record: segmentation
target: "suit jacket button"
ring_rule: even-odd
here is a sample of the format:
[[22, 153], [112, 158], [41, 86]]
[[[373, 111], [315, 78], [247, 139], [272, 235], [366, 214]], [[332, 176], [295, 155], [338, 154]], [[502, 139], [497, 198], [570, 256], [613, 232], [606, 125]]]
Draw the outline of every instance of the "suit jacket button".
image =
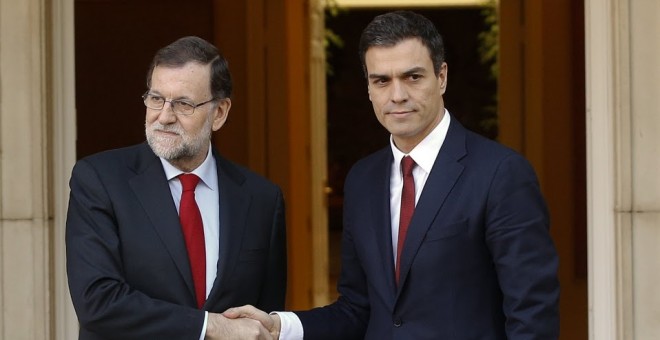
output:
[[402, 324], [402, 322], [400, 318], [396, 318], [394, 321], [393, 325], [396, 327], [400, 327]]

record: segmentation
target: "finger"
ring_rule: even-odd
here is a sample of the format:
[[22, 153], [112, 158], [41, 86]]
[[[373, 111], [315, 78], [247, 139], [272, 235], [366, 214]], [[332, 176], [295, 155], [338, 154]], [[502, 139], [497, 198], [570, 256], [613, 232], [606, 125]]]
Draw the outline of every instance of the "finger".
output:
[[[273, 339], [272, 335], [269, 332], [258, 320], [247, 318], [242, 318], [236, 321], [243, 323], [244, 327], [249, 330], [248, 333], [256, 337], [256, 339]], [[252, 336], [247, 336], [250, 337]]]
[[240, 311], [237, 309], [239, 308], [230, 308], [228, 309], [222, 313], [223, 316], [230, 319], [234, 319], [240, 317]]
[[250, 306], [245, 306], [241, 307], [237, 307], [230, 311], [228, 310], [232, 315], [237, 315], [236, 317], [252, 319], [257, 321], [261, 323], [266, 329], [270, 330], [274, 326], [274, 321], [272, 317], [268, 314], [254, 307]]
[[226, 311], [222, 313], [222, 315], [228, 318], [236, 318], [249, 317], [250, 314], [251, 316], [251, 313], [247, 311], [244, 307], [235, 307], [233, 308], [227, 309]]
[[228, 318], [249, 317], [257, 311], [260, 311], [254, 307], [250, 305], [245, 305], [240, 307], [235, 307], [227, 309], [226, 311], [222, 313], [223, 315], [224, 316]]

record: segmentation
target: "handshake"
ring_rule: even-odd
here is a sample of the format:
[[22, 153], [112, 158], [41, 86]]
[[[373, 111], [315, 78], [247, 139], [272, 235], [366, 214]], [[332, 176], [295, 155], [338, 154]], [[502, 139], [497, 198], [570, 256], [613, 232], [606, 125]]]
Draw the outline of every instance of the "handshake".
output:
[[205, 340], [221, 339], [236, 339], [275, 340], [279, 339], [280, 329], [280, 317], [276, 314], [270, 315], [250, 305], [246, 305], [241, 307], [230, 308], [221, 314], [209, 312], [208, 317]]

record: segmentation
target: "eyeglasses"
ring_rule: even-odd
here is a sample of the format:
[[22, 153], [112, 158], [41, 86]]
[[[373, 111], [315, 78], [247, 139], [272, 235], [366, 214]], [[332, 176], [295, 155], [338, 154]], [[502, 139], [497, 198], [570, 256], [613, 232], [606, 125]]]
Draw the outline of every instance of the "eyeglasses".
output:
[[145, 106], [150, 109], [157, 110], [162, 110], [166, 102], [169, 102], [172, 110], [175, 114], [189, 116], [193, 114], [195, 109], [198, 107], [214, 101], [217, 98], [213, 98], [207, 101], [197, 104], [193, 103], [183, 100], [166, 100], [164, 97], [152, 94], [147, 92], [142, 96]]

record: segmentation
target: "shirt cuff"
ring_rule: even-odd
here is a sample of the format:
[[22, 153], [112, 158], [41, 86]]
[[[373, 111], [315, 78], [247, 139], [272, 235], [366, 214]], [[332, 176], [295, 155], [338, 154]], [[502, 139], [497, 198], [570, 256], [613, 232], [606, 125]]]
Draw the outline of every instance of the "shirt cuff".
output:
[[292, 312], [273, 312], [270, 314], [277, 314], [280, 318], [280, 333], [279, 340], [303, 340], [304, 334], [303, 326], [300, 320], [296, 314]]
[[209, 312], [205, 311], [205, 314], [203, 326], [200, 336], [199, 340], [204, 340], [207, 326], [208, 317], [208, 313]]

